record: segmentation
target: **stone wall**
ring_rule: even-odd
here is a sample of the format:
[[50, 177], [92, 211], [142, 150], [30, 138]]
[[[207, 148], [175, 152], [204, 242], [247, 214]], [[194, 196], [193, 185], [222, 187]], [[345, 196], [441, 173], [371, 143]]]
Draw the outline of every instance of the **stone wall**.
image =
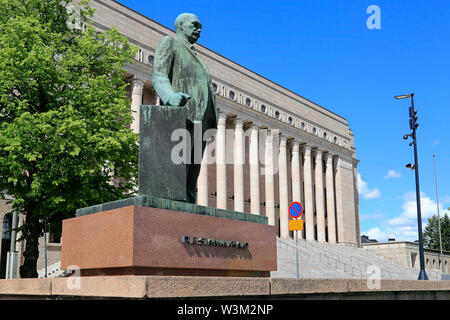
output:
[[[373, 243], [363, 244], [363, 248], [380, 256], [393, 263], [420, 270], [419, 251], [418, 244], [413, 242], [388, 242], [384, 243]], [[443, 252], [443, 256], [440, 256], [440, 252], [437, 250], [424, 249], [425, 270], [440, 270], [439, 257], [444, 268], [444, 273], [450, 273], [450, 252]]]

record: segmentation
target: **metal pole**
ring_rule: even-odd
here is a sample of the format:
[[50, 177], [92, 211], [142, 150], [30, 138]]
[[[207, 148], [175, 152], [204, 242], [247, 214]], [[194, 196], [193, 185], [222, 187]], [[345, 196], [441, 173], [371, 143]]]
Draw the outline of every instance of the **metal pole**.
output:
[[298, 245], [298, 230], [295, 231], [296, 243], [296, 273], [298, 279], [299, 277], [299, 262]]
[[17, 212], [13, 211], [12, 218], [11, 233], [11, 237], [10, 250], [8, 253], [8, 259], [9, 257], [8, 263], [7, 278], [9, 279], [13, 279], [16, 272], [14, 269], [16, 265], [16, 255], [14, 254], [16, 250], [16, 241], [17, 233], [15, 229], [17, 226], [17, 218], [18, 220]]
[[47, 265], [47, 233], [46, 226], [47, 222], [45, 217], [44, 220], [44, 251], [45, 257], [44, 255], [45, 271], [45, 277], [46, 279], [48, 274]]
[[[419, 245], [420, 267], [420, 271], [419, 275], [418, 280], [428, 280], [428, 278], [425, 270], [424, 255], [423, 243], [422, 228], [421, 207], [420, 200], [419, 174], [418, 167], [417, 142], [416, 137], [416, 129], [414, 125], [412, 135], [414, 147], [415, 172], [416, 188], [416, 198], [417, 206], [418, 226]], [[412, 105], [412, 113], [414, 116], [414, 98], [413, 100], [414, 93], [411, 97]]]
[[17, 227], [17, 212], [14, 211], [12, 215], [12, 224], [11, 237], [10, 252], [14, 252], [16, 249], [16, 232], [15, 228]]
[[441, 263], [441, 259], [443, 255], [442, 244], [441, 232], [440, 215], [439, 205], [438, 194], [437, 178], [436, 165], [436, 157], [434, 153], [433, 155], [434, 168], [435, 180], [436, 194], [437, 206], [438, 224], [439, 238], [440, 250], [440, 254], [438, 258], [438, 263], [442, 264], [441, 265], [441, 271], [443, 271], [443, 264]]

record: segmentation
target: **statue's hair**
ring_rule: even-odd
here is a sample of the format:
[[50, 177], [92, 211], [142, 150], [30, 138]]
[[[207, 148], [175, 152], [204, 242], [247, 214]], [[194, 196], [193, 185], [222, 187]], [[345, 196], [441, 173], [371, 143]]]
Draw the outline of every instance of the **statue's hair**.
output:
[[197, 16], [191, 13], [182, 13], [176, 18], [175, 23], [175, 30], [178, 31], [181, 25], [185, 22], [186, 18], [194, 16], [195, 17]]

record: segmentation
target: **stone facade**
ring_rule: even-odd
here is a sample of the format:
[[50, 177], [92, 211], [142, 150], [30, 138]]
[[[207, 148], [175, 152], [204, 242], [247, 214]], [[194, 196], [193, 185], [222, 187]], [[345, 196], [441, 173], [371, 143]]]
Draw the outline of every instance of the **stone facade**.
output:
[[[265, 215], [278, 227], [280, 236], [288, 238], [287, 213], [289, 203], [295, 200], [305, 205], [305, 232], [302, 236], [309, 240], [328, 241], [360, 246], [357, 182], [357, 163], [354, 145], [354, 138], [346, 120], [340, 116], [302, 97], [200, 45], [196, 45], [196, 52], [207, 65], [210, 70], [216, 93], [217, 105], [221, 115], [219, 120], [217, 138], [213, 143], [218, 159], [212, 160], [206, 169], [202, 169], [201, 181], [198, 186], [200, 204]], [[133, 111], [140, 104], [159, 104], [151, 83], [153, 57], [156, 47], [164, 35], [174, 35], [174, 31], [114, 1], [94, 0], [91, 5], [96, 11], [94, 17], [94, 27], [101, 31], [115, 27], [129, 39], [130, 43], [139, 47], [135, 63], [126, 67], [130, 84], [128, 89]], [[274, 155], [274, 175], [267, 175], [267, 156]], [[133, 129], [137, 132], [139, 118], [136, 113]], [[277, 135], [271, 147], [266, 139], [272, 139], [271, 134]], [[234, 156], [244, 158], [242, 164], [234, 161]], [[312, 181], [304, 183], [305, 175]]]
[[[196, 52], [209, 68], [216, 93], [217, 106], [220, 112], [218, 138], [210, 142], [210, 156], [217, 161], [204, 161], [198, 184], [198, 204], [268, 216], [270, 224], [276, 225], [280, 237], [290, 237], [293, 233], [288, 231], [287, 216], [288, 205], [293, 201], [300, 201], [306, 209], [303, 216], [305, 229], [299, 236], [308, 240], [360, 246], [359, 210], [357, 184], [357, 163], [354, 137], [346, 119], [232, 61], [205, 47], [197, 44]], [[153, 55], [160, 40], [166, 35], [175, 35], [174, 31], [112, 0], [93, 0], [89, 3], [95, 10], [93, 25], [99, 32], [115, 27], [134, 45], [140, 48], [134, 62], [126, 66], [129, 97], [135, 120], [130, 127], [137, 133], [139, 129], [139, 108], [140, 104], [159, 105], [159, 99], [151, 85]], [[235, 157], [244, 160], [240, 162], [233, 161]], [[3, 218], [4, 210], [0, 209], [0, 218]], [[38, 266], [43, 266], [41, 254]], [[221, 157], [226, 159], [215, 159], [216, 155]]]
[[[419, 250], [418, 244], [414, 242], [410, 242], [394, 241], [396, 242], [372, 243], [367, 243], [362, 245], [363, 249], [376, 254], [395, 264], [406, 266], [420, 271]], [[440, 270], [444, 273], [450, 273], [450, 252], [444, 251], [442, 257], [439, 250], [424, 249], [424, 254], [425, 270]]]

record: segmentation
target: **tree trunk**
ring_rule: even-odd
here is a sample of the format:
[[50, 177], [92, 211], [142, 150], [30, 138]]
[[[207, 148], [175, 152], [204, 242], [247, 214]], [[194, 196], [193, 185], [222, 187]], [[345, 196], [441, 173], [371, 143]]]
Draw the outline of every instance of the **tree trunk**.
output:
[[25, 235], [26, 245], [25, 250], [23, 254], [24, 258], [24, 262], [20, 269], [20, 278], [38, 278], [37, 267], [37, 263], [39, 255], [38, 242], [41, 231], [40, 223], [38, 218], [34, 217], [30, 211], [26, 218], [27, 230], [26, 237]]

